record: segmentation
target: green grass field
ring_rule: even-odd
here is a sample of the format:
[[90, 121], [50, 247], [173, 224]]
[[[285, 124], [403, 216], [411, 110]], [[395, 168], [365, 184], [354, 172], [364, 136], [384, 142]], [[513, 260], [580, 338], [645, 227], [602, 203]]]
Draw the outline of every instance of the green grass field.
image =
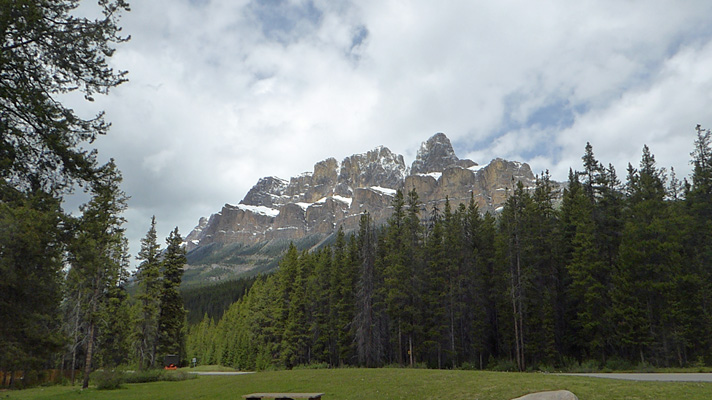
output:
[[76, 388], [59, 386], [16, 391], [0, 392], [0, 399], [153, 399], [157, 400], [200, 399], [241, 399], [243, 394], [255, 392], [325, 392], [324, 400], [351, 399], [450, 399], [461, 400], [510, 399], [534, 391], [565, 389], [572, 391], [582, 400], [641, 399], [671, 399], [704, 400], [712, 399], [712, 383], [700, 383], [634, 382], [591, 378], [560, 376], [540, 373], [517, 373], [400, 369], [335, 369], [331, 370], [304, 370], [268, 372], [236, 376], [202, 376], [197, 379], [177, 382], [161, 382], [125, 385], [124, 389], [109, 391], [88, 390], [83, 392]]

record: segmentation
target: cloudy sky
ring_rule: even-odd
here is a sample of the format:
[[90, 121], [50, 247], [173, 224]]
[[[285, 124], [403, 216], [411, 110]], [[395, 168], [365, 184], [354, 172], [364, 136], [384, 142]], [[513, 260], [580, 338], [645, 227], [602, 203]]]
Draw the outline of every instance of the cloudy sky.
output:
[[130, 81], [94, 103], [75, 105], [80, 113], [104, 109], [113, 125], [111, 133], [96, 142], [103, 159], [113, 157], [124, 174], [124, 190], [132, 197], [126, 215], [131, 251], [134, 255], [153, 215], [157, 216], [159, 235], [164, 238], [175, 225], [185, 237], [201, 217], [219, 211], [224, 203], [237, 204], [260, 177], [272, 175], [287, 178], [312, 169], [314, 163], [329, 157], [342, 158], [383, 145], [402, 155], [410, 165], [421, 142], [437, 132], [447, 133], [458, 155], [484, 165], [496, 157], [528, 162], [536, 173], [549, 168], [555, 179], [565, 181], [569, 167], [581, 169], [580, 157], [588, 140], [600, 162], [613, 164], [623, 178], [628, 161], [637, 166], [644, 143], [650, 147], [660, 166], [675, 168], [679, 176], [687, 176], [696, 123], [712, 128], [712, 7], [710, 0], [474, 1], [298, 0], [137, 0], [120, 22], [132, 41], [120, 46], [111, 62], [118, 69], [128, 70]]

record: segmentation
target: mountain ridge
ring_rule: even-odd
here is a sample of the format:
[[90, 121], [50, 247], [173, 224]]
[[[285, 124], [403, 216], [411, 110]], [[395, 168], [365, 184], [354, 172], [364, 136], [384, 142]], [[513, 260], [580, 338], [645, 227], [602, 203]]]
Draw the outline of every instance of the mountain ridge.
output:
[[[366, 210], [377, 224], [385, 222], [390, 215], [392, 199], [397, 190], [416, 190], [427, 208], [449, 199], [454, 206], [474, 198], [481, 211], [496, 213], [519, 180], [528, 188], [534, 187], [535, 177], [526, 163], [495, 158], [486, 165], [479, 165], [471, 160], [458, 158], [449, 139], [442, 133], [437, 133], [422, 143], [411, 166], [406, 166], [402, 155], [396, 154], [383, 145], [367, 152], [346, 157], [340, 162], [332, 157], [315, 163], [313, 171], [303, 173], [288, 180], [273, 176], [260, 178], [237, 205], [225, 204], [220, 211], [207, 218], [201, 216], [198, 225], [184, 238], [190, 264], [200, 264], [200, 257], [190, 257], [190, 253], [200, 249], [225, 247], [256, 246], [265, 243], [288, 243], [293, 240], [308, 243], [320, 243], [341, 228], [350, 231], [357, 229], [360, 216]], [[211, 265], [239, 265], [224, 260]], [[238, 269], [244, 272], [250, 270], [249, 265], [240, 265]]]

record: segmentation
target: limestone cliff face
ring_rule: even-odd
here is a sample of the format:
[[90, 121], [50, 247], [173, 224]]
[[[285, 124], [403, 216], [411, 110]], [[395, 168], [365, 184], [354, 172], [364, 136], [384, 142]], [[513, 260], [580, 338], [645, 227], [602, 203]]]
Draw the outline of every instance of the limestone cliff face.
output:
[[280, 204], [285, 190], [287, 186], [287, 182], [282, 179], [274, 177], [266, 177], [260, 179], [256, 185], [252, 187], [245, 197], [240, 203], [250, 205], [261, 205], [269, 207], [275, 204]]
[[329, 236], [341, 227], [348, 231], [357, 229], [361, 214], [367, 211], [377, 223], [385, 222], [392, 212], [391, 203], [397, 190], [409, 191], [415, 189], [426, 206], [444, 202], [447, 197], [452, 204], [467, 203], [473, 197], [482, 211], [497, 212], [519, 180], [526, 187], [534, 187], [535, 177], [527, 164], [496, 158], [486, 165], [480, 166], [470, 160], [461, 160], [456, 156], [449, 139], [443, 133], [438, 133], [423, 143], [410, 169], [406, 167], [402, 156], [393, 153], [385, 147], [378, 147], [366, 153], [349, 156], [340, 162], [331, 158], [316, 163], [312, 172], [304, 173], [287, 181], [276, 177], [261, 178], [237, 206], [225, 205], [222, 210], [208, 218], [201, 218], [199, 224], [186, 238], [188, 252], [213, 243], [226, 244], [239, 243], [249, 245], [275, 240], [297, 240], [312, 237], [321, 238]]
[[351, 197], [354, 189], [375, 186], [390, 188], [395, 188], [399, 187], [406, 175], [407, 170], [402, 156], [394, 154], [387, 148], [381, 146], [364, 154], [353, 155], [344, 159], [341, 165], [339, 176], [339, 184], [336, 191], [337, 195]]

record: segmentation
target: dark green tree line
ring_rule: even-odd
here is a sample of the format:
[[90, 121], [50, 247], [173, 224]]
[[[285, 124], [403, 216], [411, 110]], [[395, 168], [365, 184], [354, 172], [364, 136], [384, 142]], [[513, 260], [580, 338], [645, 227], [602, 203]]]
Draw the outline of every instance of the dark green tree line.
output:
[[290, 248], [274, 275], [261, 278], [244, 298], [231, 306], [220, 321], [205, 320], [190, 331], [188, 352], [243, 369], [296, 366], [306, 364], [380, 366], [391, 364], [439, 368], [512, 366], [518, 370], [557, 366], [592, 360], [603, 366], [610, 362], [644, 363], [665, 366], [710, 362], [709, 270], [705, 267], [710, 245], [696, 236], [706, 237], [709, 220], [712, 160], [709, 131], [698, 129], [692, 163], [695, 167], [690, 181], [683, 185], [658, 166], [650, 150], [644, 146], [639, 168], [629, 167], [625, 183], [620, 183], [612, 166], [605, 167], [595, 158], [591, 144], [585, 147], [582, 172], [572, 170], [562, 191], [545, 171], [530, 188], [517, 181], [499, 215], [481, 214], [475, 200], [454, 206], [449, 200], [427, 206], [420, 203], [416, 191], [395, 194], [392, 215], [383, 227], [376, 227], [368, 214], [362, 215], [359, 230], [347, 237], [340, 229], [334, 245], [309, 254]]

